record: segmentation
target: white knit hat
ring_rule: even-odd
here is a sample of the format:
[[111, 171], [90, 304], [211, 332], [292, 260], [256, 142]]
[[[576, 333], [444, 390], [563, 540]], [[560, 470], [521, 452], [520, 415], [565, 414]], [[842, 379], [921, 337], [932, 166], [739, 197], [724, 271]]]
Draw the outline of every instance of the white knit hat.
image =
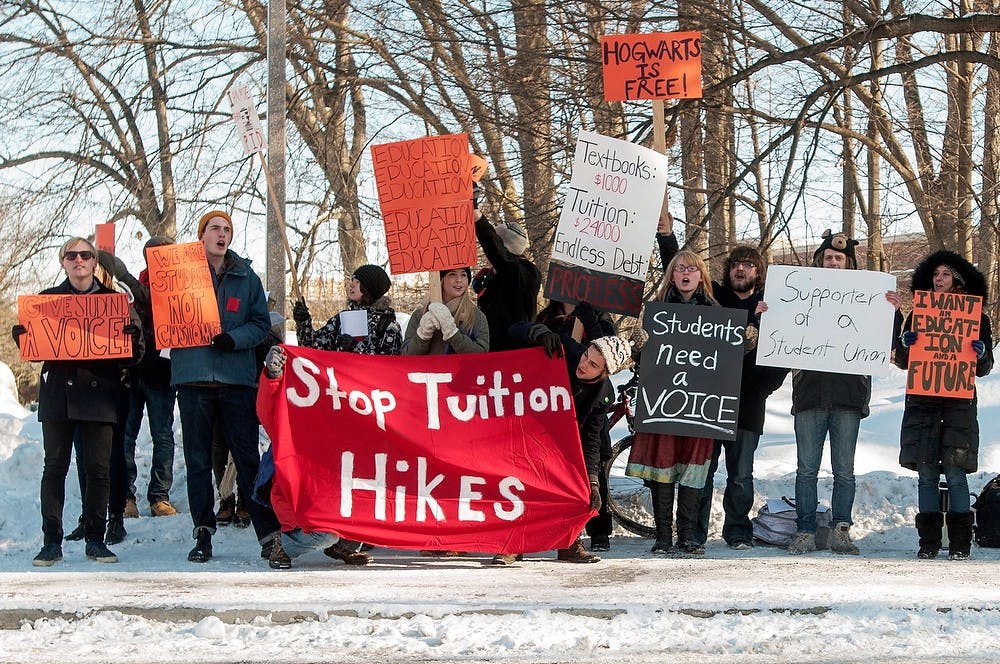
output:
[[497, 233], [510, 253], [519, 256], [523, 255], [528, 247], [529, 242], [526, 230], [522, 225], [515, 222], [509, 222], [495, 226]]
[[628, 368], [631, 364], [632, 360], [631, 355], [632, 351], [630, 342], [618, 336], [606, 336], [595, 339], [591, 343], [604, 357], [609, 375], [612, 375], [623, 369]]

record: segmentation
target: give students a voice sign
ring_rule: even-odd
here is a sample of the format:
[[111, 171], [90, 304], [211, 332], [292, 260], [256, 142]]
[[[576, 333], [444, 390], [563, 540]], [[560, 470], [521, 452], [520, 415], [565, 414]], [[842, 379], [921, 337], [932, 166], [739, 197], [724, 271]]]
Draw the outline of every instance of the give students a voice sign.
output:
[[571, 303], [586, 301], [603, 311], [637, 316], [642, 304], [642, 295], [651, 247], [666, 187], [667, 157], [647, 148], [590, 132], [581, 132], [578, 138], [571, 181], [564, 202], [554, 240], [545, 295], [549, 298]]
[[366, 356], [288, 346], [286, 370], [278, 381], [262, 377], [257, 404], [258, 414], [271, 439], [276, 469], [270, 501], [284, 529], [299, 527], [309, 532], [335, 532], [349, 539], [400, 548], [516, 553], [564, 548], [574, 541], [590, 516], [588, 482], [565, 362], [548, 358], [539, 348], [501, 353], [402, 357]]
[[806, 369], [845, 374], [884, 375], [891, 371], [890, 357], [894, 308], [885, 298], [886, 292], [896, 288], [896, 278], [889, 274], [871, 271], [771, 265], [768, 270], [765, 300], [769, 308], [761, 317], [757, 355], [758, 365]]

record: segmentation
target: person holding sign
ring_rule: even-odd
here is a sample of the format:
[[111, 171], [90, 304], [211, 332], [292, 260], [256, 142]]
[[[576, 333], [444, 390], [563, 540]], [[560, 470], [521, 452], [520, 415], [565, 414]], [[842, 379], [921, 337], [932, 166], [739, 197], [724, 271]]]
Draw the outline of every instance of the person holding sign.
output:
[[425, 301], [411, 314], [402, 348], [402, 355], [430, 355], [452, 353], [481, 353], [490, 351], [490, 331], [486, 317], [476, 306], [471, 297], [469, 289], [472, 270], [467, 267], [440, 271], [441, 293], [441, 302]]
[[[44, 463], [40, 489], [43, 547], [33, 560], [33, 566], [50, 566], [62, 559], [63, 528], [62, 523], [66, 478], [72, 453], [74, 436], [79, 430], [82, 442], [82, 453], [76, 461], [85, 467], [87, 489], [84, 496], [84, 514], [85, 554], [89, 559], [107, 563], [117, 562], [118, 558], [104, 543], [109, 495], [109, 468], [113, 429], [119, 422], [119, 405], [123, 399], [122, 368], [138, 361], [143, 353], [143, 336], [134, 312], [130, 310], [130, 322], [120, 328], [120, 334], [131, 338], [131, 359], [48, 360], [42, 365], [38, 404], [38, 418], [42, 428]], [[81, 298], [113, 292], [94, 277], [98, 262], [96, 247], [86, 239], [73, 236], [59, 250], [60, 264], [67, 277], [60, 285], [43, 291], [41, 295], [66, 295]], [[17, 324], [11, 332], [19, 347], [27, 328]]]
[[[650, 551], [655, 554], [679, 553], [701, 555], [705, 552], [703, 543], [697, 540], [698, 520], [701, 499], [713, 453], [714, 442], [711, 438], [642, 432], [636, 432], [625, 475], [643, 478], [650, 488], [657, 539]], [[659, 296], [660, 301], [695, 306], [720, 306], [714, 298], [707, 266], [700, 256], [690, 251], [684, 250], [677, 252], [666, 268], [667, 281]], [[677, 498], [676, 518], [677, 544], [673, 544], [673, 517], [675, 494]]]
[[[222, 331], [211, 339], [211, 345], [172, 349], [172, 383], [176, 388], [183, 433], [183, 445], [187, 474], [187, 488], [196, 544], [188, 555], [188, 561], [202, 563], [212, 558], [212, 537], [216, 528], [212, 474], [212, 442], [214, 425], [218, 421], [236, 468], [238, 486], [242, 495], [250, 496], [259, 465], [258, 422], [256, 415], [256, 389], [260, 369], [256, 362], [254, 348], [266, 338], [271, 324], [263, 286], [248, 262], [229, 249], [233, 236], [233, 222], [224, 211], [210, 211], [198, 223], [198, 237], [203, 244], [215, 291]], [[247, 500], [252, 524], [262, 548], [261, 555], [267, 559], [280, 526], [272, 510]]]
[[391, 286], [390, 278], [380, 266], [367, 264], [355, 270], [348, 288], [348, 308], [330, 319], [320, 330], [313, 330], [311, 315], [303, 299], [296, 301], [293, 307], [293, 317], [295, 321], [299, 345], [316, 349], [374, 355], [398, 355], [401, 347], [402, 333], [389, 299], [386, 295]]
[[[971, 549], [973, 519], [967, 475], [978, 469], [979, 429], [977, 417], [977, 396], [973, 386], [971, 397], [945, 393], [939, 395], [909, 392], [913, 380], [909, 380], [900, 434], [900, 465], [918, 473], [918, 513], [915, 520], [919, 541], [918, 559], [934, 559], [942, 546], [942, 528], [946, 516], [949, 544], [949, 559], [967, 560]], [[894, 346], [896, 366], [909, 371], [911, 378], [919, 372], [921, 363], [914, 358], [911, 349], [928, 344], [935, 350], [930, 356], [943, 374], [986, 376], [994, 364], [991, 323], [985, 312], [979, 312], [977, 334], [970, 318], [961, 316], [976, 305], [972, 298], [941, 298], [936, 316], [911, 312], [903, 323], [901, 314], [897, 311], [897, 323], [903, 326]], [[943, 249], [929, 255], [914, 269], [911, 285], [915, 300], [931, 299], [927, 294], [961, 294], [986, 299], [987, 287], [985, 276], [961, 255]], [[943, 472], [948, 489], [948, 514], [942, 515], [938, 484]]]
[[[747, 550], [753, 547], [752, 527], [749, 517], [754, 502], [753, 459], [763, 430], [766, 399], [781, 386], [789, 369], [756, 365], [756, 337], [765, 280], [766, 267], [759, 250], [747, 245], [740, 245], [733, 248], [726, 258], [722, 281], [712, 281], [712, 293], [722, 307], [747, 311], [748, 349], [744, 356], [739, 399], [740, 404], [736, 440], [716, 440], [699, 510], [699, 523], [694, 539], [702, 544], [706, 543], [714, 488], [714, 475], [724, 449], [727, 477], [723, 498], [724, 519], [722, 537], [730, 547], [737, 550]], [[656, 237], [662, 265], [668, 265], [679, 248], [673, 232], [673, 218], [665, 211], [659, 223]]]

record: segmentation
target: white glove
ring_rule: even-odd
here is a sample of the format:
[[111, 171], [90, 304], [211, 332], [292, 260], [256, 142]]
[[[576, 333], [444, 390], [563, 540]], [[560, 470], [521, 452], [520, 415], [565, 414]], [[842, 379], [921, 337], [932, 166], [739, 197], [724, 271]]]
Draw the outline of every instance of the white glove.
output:
[[266, 373], [269, 378], [274, 379], [280, 378], [283, 374], [286, 361], [286, 354], [282, 347], [275, 345], [270, 348], [265, 358], [264, 364]]
[[441, 329], [440, 324], [435, 316], [430, 311], [426, 311], [420, 319], [416, 334], [422, 340], [428, 341], [432, 338], [435, 331]]
[[442, 303], [433, 302], [428, 305], [428, 311], [433, 314], [439, 323], [442, 334], [444, 340], [448, 340], [458, 332], [458, 329], [451, 312], [446, 305]]

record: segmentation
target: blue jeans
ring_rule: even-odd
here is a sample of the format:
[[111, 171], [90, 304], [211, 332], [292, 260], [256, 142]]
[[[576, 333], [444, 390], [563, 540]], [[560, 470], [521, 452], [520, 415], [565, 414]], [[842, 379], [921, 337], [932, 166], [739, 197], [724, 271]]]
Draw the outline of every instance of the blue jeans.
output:
[[288, 556], [293, 559], [311, 551], [319, 549], [324, 549], [340, 541], [339, 536], [335, 534], [319, 532], [307, 533], [298, 528], [291, 531], [284, 532], [281, 537], [282, 547]]
[[[184, 456], [187, 470], [187, 491], [195, 533], [202, 528], [214, 533], [216, 528], [214, 488], [212, 473], [212, 449], [213, 425], [218, 420], [236, 468], [238, 486], [242, 495], [251, 496], [260, 461], [258, 422], [256, 414], [256, 389], [246, 386], [236, 385], [200, 386], [182, 384], [177, 387], [177, 397], [181, 419]], [[258, 540], [263, 543], [280, 531], [280, 526], [272, 510], [249, 499], [246, 503]]]
[[146, 496], [150, 505], [160, 500], [169, 500], [169, 495], [172, 484], [175, 443], [173, 434], [174, 410], [176, 391], [172, 386], [159, 387], [151, 385], [140, 379], [138, 383], [129, 390], [129, 411], [124, 430], [125, 459], [130, 496], [134, 498], [136, 493], [137, 468], [135, 462], [135, 448], [143, 417], [144, 408], [148, 416], [148, 421], [152, 442], [152, 455], [150, 469], [150, 479]]
[[854, 461], [861, 416], [860, 411], [847, 409], [812, 409], [794, 414], [794, 425], [797, 453], [797, 468], [795, 486], [796, 495], [797, 527], [800, 532], [816, 533], [817, 479], [827, 432], [830, 438], [830, 453], [834, 479], [833, 492], [831, 500], [832, 522], [852, 524], [851, 515], [855, 493]]
[[714, 476], [719, 464], [721, 453], [725, 451], [725, 458], [727, 477], [723, 498], [724, 521], [722, 531], [723, 538], [729, 545], [739, 541], [752, 542], [752, 527], [749, 516], [754, 501], [753, 470], [754, 455], [759, 443], [760, 434], [750, 430], [739, 428], [735, 440], [715, 441], [714, 451], [701, 501], [696, 535], [698, 542], [704, 544], [707, 538], [714, 487]]
[[947, 465], [942, 466], [936, 463], [918, 465], [918, 504], [920, 512], [939, 512], [941, 508], [939, 490], [939, 481], [942, 470], [948, 487], [949, 512], [958, 513], [970, 512], [970, 496], [966, 471], [961, 467]]

